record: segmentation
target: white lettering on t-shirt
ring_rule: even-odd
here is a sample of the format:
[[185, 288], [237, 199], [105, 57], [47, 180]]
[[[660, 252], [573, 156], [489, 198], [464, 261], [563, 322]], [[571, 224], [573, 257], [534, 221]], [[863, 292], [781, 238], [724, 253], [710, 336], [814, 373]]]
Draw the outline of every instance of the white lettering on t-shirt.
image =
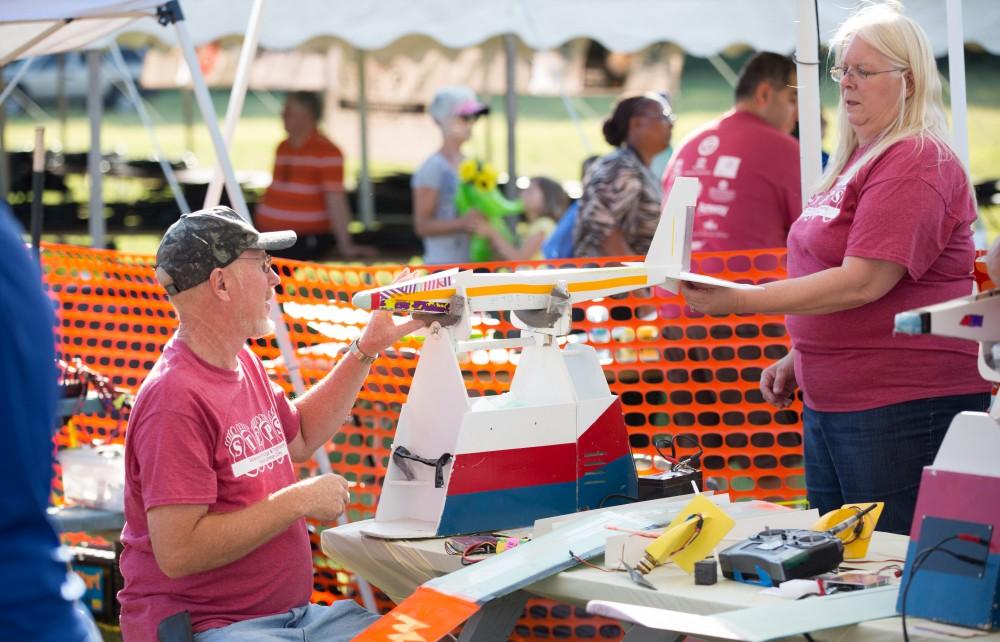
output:
[[823, 223], [827, 223], [837, 218], [841, 211], [840, 206], [845, 194], [846, 186], [850, 179], [842, 175], [831, 189], [825, 192], [820, 192], [812, 195], [799, 218], [805, 221], [814, 218], [821, 218]]
[[728, 155], [721, 155], [718, 159], [714, 168], [713, 175], [720, 178], [735, 179], [738, 173], [742, 158]]
[[711, 199], [717, 202], [724, 203], [732, 202], [736, 197], [736, 192], [731, 188], [728, 180], [723, 179], [723, 180], [718, 181], [717, 185], [709, 188], [708, 195]]
[[841, 211], [840, 208], [833, 207], [829, 205], [819, 205], [817, 206], [811, 206], [804, 209], [800, 216], [801, 220], [808, 220], [817, 217], [822, 218], [823, 222], [828, 222], [838, 217]]
[[698, 203], [696, 212], [700, 214], [720, 216], [724, 217], [728, 214], [729, 206], [717, 204], [709, 203], [703, 201]]
[[706, 176], [710, 174], [710, 171], [707, 166], [706, 158], [702, 157], [698, 157], [690, 169], [685, 172], [685, 176]]
[[224, 442], [229, 454], [234, 477], [246, 476], [255, 477], [266, 469], [272, 469], [276, 463], [281, 463], [288, 455], [287, 443], [276, 411], [272, 408], [266, 413], [260, 413], [251, 418], [249, 424], [240, 422], [232, 425], [227, 429]]

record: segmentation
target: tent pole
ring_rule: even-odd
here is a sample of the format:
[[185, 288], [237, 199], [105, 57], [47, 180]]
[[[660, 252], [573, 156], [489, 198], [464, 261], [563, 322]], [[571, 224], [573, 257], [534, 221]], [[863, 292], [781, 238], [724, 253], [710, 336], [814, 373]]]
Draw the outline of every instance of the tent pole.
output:
[[40, 265], [40, 244], [42, 228], [44, 181], [46, 152], [44, 142], [44, 127], [36, 127], [32, 164], [32, 197], [30, 213], [30, 228], [32, 248], [36, 260]]
[[818, 19], [815, 0], [797, 0], [797, 42], [796, 53], [799, 114], [801, 193], [803, 208], [808, 200], [812, 188], [819, 180], [821, 173], [821, 152], [819, 74]]
[[166, 157], [160, 145], [148, 111], [131, 75], [129, 74], [117, 42], [112, 39], [110, 50], [112, 58], [124, 80], [126, 93], [136, 110], [153, 146], [154, 154], [171, 189], [176, 203], [181, 213], [189, 213], [191, 210], [174, 173], [173, 169], [167, 161]]
[[67, 144], [68, 136], [67, 132], [68, 122], [68, 100], [66, 92], [66, 53], [60, 53], [57, 58], [58, 66], [57, 112], [59, 120], [59, 147], [65, 151]]
[[722, 76], [731, 87], [735, 88], [738, 82], [738, 75], [719, 54], [712, 54], [706, 58], [721, 76]]
[[517, 171], [516, 166], [516, 119], [517, 105], [516, 82], [516, 70], [517, 48], [514, 34], [504, 34], [504, 42], [506, 69], [506, 82], [505, 109], [507, 125], [507, 161], [509, 178], [505, 188], [505, 195], [509, 198], [514, 198], [516, 194]]
[[358, 106], [360, 137], [360, 167], [359, 182], [357, 188], [358, 203], [361, 219], [366, 228], [370, 228], [375, 220], [375, 213], [374, 196], [370, 173], [370, 168], [368, 130], [368, 107], [366, 91], [366, 51], [356, 48], [358, 71]]
[[[952, 139], [958, 156], [968, 172], [971, 173], [967, 112], [966, 78], [964, 54], [964, 31], [962, 5], [961, 0], [946, 0], [949, 82], [952, 125]], [[977, 217], [974, 226], [974, 242], [978, 249], [988, 248], [988, 240], [985, 226], [981, 217]]]
[[6, 100], [16, 89], [21, 79], [26, 73], [33, 62], [35, 58], [29, 58], [24, 60], [14, 76], [8, 84], [0, 92], [0, 106], [2, 106]]
[[88, 173], [90, 180], [88, 226], [91, 239], [91, 248], [105, 248], [105, 230], [104, 207], [102, 188], [102, 161], [101, 142], [102, 100], [100, 79], [101, 51], [91, 50], [86, 53], [88, 66], [88, 88], [87, 103], [90, 126], [90, 148], [88, 152]]
[[251, 219], [244, 195], [237, 180], [220, 131], [212, 100], [204, 80], [190, 34], [182, 17], [173, 23], [181, 48], [191, 74], [194, 95], [203, 118], [207, 127], [216, 156], [224, 174], [227, 191], [234, 210], [249, 223]]
[[[254, 0], [235, 75], [224, 122], [223, 137], [227, 151], [231, 150], [236, 128], [243, 109], [249, 78], [251, 65], [257, 53], [264, 0]], [[203, 207], [207, 208], [219, 205], [224, 177], [218, 164], [207, 189]]]
[[181, 87], [180, 90], [182, 114], [183, 115], [185, 138], [185, 151], [194, 153], [195, 149], [194, 132], [194, 112], [192, 100], [193, 98], [193, 91], [185, 87]]
[[946, 5], [947, 17], [948, 59], [953, 140], [960, 159], [969, 170], [968, 128], [967, 119], [966, 80], [964, 54], [963, 17], [961, 0], [947, 0]]

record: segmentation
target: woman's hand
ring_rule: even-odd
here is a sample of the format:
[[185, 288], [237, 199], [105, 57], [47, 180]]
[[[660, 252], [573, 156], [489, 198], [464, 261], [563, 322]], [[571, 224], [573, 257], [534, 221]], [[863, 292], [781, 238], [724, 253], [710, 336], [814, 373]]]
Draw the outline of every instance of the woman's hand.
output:
[[483, 226], [488, 226], [489, 223], [485, 216], [476, 210], [469, 210], [458, 218], [459, 222], [463, 230], [470, 233], [479, 233], [478, 229]]
[[495, 228], [485, 218], [479, 217], [473, 228], [470, 231], [475, 234], [482, 236], [488, 239], [493, 239], [496, 234]]
[[680, 287], [680, 293], [685, 299], [686, 304], [694, 310], [706, 314], [724, 314], [740, 312], [740, 304], [739, 291], [735, 289], [682, 281]]
[[794, 350], [790, 350], [786, 356], [772, 364], [763, 371], [759, 384], [764, 399], [779, 409], [784, 409], [790, 406], [794, 398], [794, 393], [798, 387], [794, 370]]

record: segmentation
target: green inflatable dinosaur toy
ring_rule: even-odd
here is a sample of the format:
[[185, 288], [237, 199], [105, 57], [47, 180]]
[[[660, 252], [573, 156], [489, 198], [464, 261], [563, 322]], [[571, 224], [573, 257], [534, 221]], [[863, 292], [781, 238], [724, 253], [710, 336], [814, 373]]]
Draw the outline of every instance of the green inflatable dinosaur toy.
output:
[[[473, 159], [467, 159], [458, 166], [459, 184], [455, 199], [456, 209], [460, 215], [472, 210], [480, 212], [494, 229], [509, 242], [514, 244], [514, 239], [509, 227], [505, 221], [506, 217], [519, 215], [523, 210], [523, 204], [520, 199], [510, 200], [504, 197], [497, 188], [497, 171], [493, 166]], [[486, 262], [494, 259], [492, 247], [488, 239], [474, 233], [470, 240], [470, 259], [475, 262]]]

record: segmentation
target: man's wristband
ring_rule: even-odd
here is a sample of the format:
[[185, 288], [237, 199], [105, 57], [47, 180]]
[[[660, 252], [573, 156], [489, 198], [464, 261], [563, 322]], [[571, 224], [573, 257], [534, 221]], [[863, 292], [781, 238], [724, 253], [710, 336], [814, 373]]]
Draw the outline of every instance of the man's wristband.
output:
[[357, 338], [348, 345], [348, 351], [352, 354], [364, 365], [370, 365], [379, 357], [378, 352], [374, 355], [369, 355], [360, 349], [359, 342]]

